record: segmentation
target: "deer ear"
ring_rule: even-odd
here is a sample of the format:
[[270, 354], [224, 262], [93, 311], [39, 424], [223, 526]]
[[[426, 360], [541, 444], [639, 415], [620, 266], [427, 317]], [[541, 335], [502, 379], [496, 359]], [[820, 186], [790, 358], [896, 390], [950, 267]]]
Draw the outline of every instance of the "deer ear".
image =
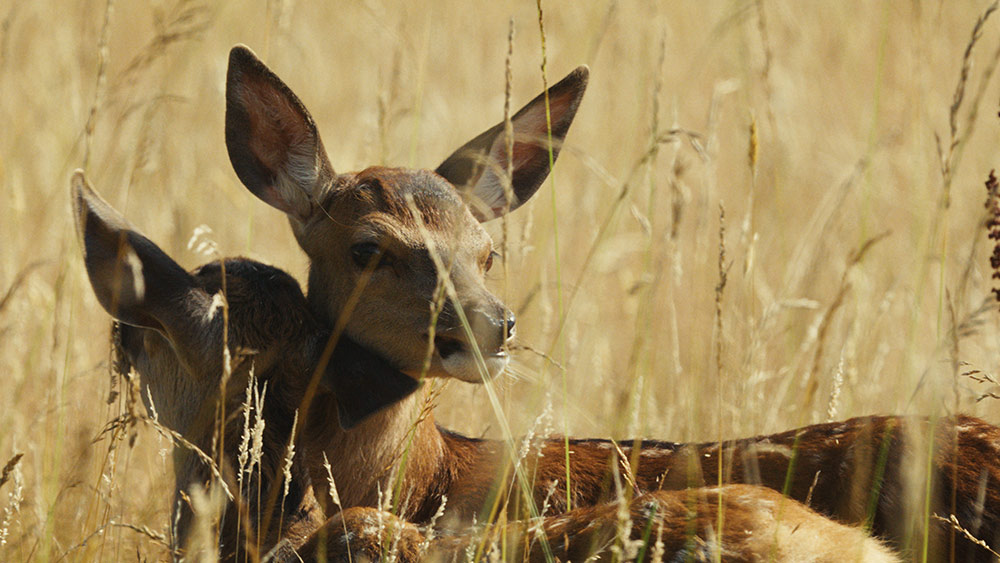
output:
[[399, 371], [379, 356], [360, 345], [345, 337], [341, 337], [336, 345], [333, 357], [325, 369], [324, 380], [337, 397], [339, 423], [343, 429], [350, 430], [369, 416], [403, 399], [415, 391], [421, 385], [418, 381]]
[[546, 93], [551, 120], [552, 162], [554, 163], [588, 84], [589, 70], [587, 66], [580, 66], [547, 91], [542, 93], [517, 112], [511, 119], [513, 131], [513, 174], [511, 179], [512, 197], [508, 196], [503, 184], [510, 160], [502, 122], [467, 143], [452, 154], [435, 171], [456, 186], [480, 221], [490, 220], [520, 206], [536, 192], [550, 171], [549, 148], [549, 119], [546, 114]]
[[238, 45], [231, 50], [227, 75], [225, 132], [227, 149], [236, 173], [244, 185], [256, 196], [272, 206], [301, 221], [310, 217], [319, 192], [335, 175], [327, 157], [313, 119], [296, 95], [246, 46]]
[[174, 316], [182, 303], [190, 307], [189, 296], [194, 288], [194, 281], [188, 273], [151, 241], [138, 232], [114, 209], [94, 192], [81, 170], [76, 170], [71, 181], [75, 222], [82, 244], [87, 272], [97, 299], [105, 310], [115, 318], [128, 324], [155, 329], [166, 332], [170, 323], [167, 319]]

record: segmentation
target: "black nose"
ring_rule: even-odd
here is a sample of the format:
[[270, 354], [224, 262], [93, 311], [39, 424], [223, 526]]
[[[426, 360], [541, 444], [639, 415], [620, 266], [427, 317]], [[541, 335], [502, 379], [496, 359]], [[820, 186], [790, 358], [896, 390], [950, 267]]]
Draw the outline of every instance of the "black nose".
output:
[[506, 316], [505, 323], [505, 340], [512, 338], [514, 334], [514, 330], [516, 319], [513, 313], [508, 311]]

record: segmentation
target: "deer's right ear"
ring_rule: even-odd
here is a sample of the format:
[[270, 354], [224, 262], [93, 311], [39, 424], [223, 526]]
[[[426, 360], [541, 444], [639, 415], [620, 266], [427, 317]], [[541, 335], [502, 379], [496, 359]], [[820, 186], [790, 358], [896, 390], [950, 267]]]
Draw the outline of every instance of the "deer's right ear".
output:
[[[519, 207], [537, 191], [550, 171], [550, 166], [555, 161], [584, 94], [589, 78], [589, 67], [581, 66], [527, 104], [511, 117], [512, 133], [512, 152], [509, 156], [503, 122], [487, 130], [458, 149], [437, 168], [436, 172], [453, 184], [463, 196], [471, 211], [481, 221], [490, 220]], [[512, 170], [509, 194], [504, 180], [509, 164]], [[550, 155], [549, 140], [552, 144]]]
[[238, 44], [231, 50], [227, 75], [225, 132], [227, 149], [234, 169], [243, 184], [259, 199], [303, 222], [311, 216], [317, 194], [334, 176], [313, 119], [296, 95], [247, 47]]
[[191, 308], [180, 306], [188, 302], [194, 286], [193, 278], [181, 267], [152, 242], [132, 228], [120, 214], [93, 191], [80, 169], [72, 176], [71, 187], [76, 227], [83, 249], [87, 273], [96, 296], [103, 308], [113, 317], [128, 324], [168, 332], [169, 319], [177, 315], [178, 311]]

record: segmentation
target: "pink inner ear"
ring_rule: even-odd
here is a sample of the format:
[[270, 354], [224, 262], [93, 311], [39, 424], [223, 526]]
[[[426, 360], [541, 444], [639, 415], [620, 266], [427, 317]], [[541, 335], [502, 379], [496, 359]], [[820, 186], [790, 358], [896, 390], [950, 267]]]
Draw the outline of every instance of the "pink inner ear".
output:
[[269, 84], [264, 76], [245, 79], [240, 88], [240, 96], [249, 118], [251, 129], [248, 141], [249, 147], [258, 160], [274, 174], [285, 171], [288, 162], [289, 152], [298, 146], [310, 142], [311, 134], [306, 120], [288, 98]]
[[[538, 153], [547, 151], [548, 123], [547, 124], [544, 99], [531, 107], [513, 123], [515, 139], [513, 150], [513, 169], [518, 169], [529, 163]], [[553, 130], [557, 129], [562, 116], [569, 110], [574, 97], [574, 92], [567, 92], [559, 96], [549, 97], [549, 108]], [[506, 159], [502, 158], [505, 153], [505, 139], [501, 136], [499, 140], [500, 145], [495, 152], [498, 161], [501, 168], [505, 168], [507, 164]]]

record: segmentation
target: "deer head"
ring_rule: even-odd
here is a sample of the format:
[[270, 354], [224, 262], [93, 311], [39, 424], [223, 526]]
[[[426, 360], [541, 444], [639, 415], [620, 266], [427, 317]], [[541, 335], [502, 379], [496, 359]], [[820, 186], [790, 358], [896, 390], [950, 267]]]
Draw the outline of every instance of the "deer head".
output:
[[[220, 412], [226, 413], [220, 459], [215, 460], [228, 480], [239, 468], [236, 462], [243, 418], [231, 416], [242, 409], [251, 370], [256, 374], [257, 386], [270, 385], [260, 415], [265, 421], [262, 458], [257, 475], [265, 491], [280, 480], [280, 464], [291, 435], [293, 420], [317, 368], [334, 393], [321, 389], [312, 416], [300, 426], [326, 425], [326, 418], [336, 412], [345, 428], [413, 391], [417, 383], [348, 339], [339, 339], [328, 362], [323, 357], [331, 332], [314, 317], [297, 282], [283, 271], [257, 262], [240, 258], [211, 262], [188, 272], [130, 224], [120, 214], [96, 194], [78, 170], [71, 183], [75, 219], [88, 275], [98, 301], [119, 324], [119, 351], [140, 376], [141, 397], [149, 413], [157, 413], [159, 422], [211, 456], [219, 438], [216, 422]], [[174, 452], [176, 494], [212, 479], [207, 462], [180, 446]], [[294, 479], [284, 510], [311, 519], [301, 504], [308, 500], [309, 479], [305, 472], [316, 468], [296, 467], [299, 478]], [[182, 546], [192, 516], [185, 508], [181, 514], [178, 543]], [[236, 540], [223, 534], [223, 545], [235, 546]], [[316, 449], [306, 439], [305, 450]]]
[[[227, 80], [226, 143], [237, 176], [254, 195], [287, 214], [296, 239], [310, 259], [309, 300], [314, 309], [331, 322], [343, 324], [346, 334], [410, 373], [419, 372], [433, 344], [428, 375], [475, 381], [498, 374], [508, 361], [505, 345], [514, 335], [515, 317], [508, 308], [485, 287], [484, 278], [495, 256], [490, 238], [480, 224], [521, 206], [542, 184], [569, 128], [587, 84], [588, 69], [581, 66], [512, 116], [512, 151], [508, 151], [502, 122], [466, 143], [433, 171], [377, 167], [338, 175], [331, 166], [314, 121], [298, 97], [244, 45], [231, 50]], [[431, 305], [445, 277], [454, 289], [453, 298], [442, 307], [433, 333]], [[477, 367], [475, 345], [485, 363], [485, 374]], [[507, 181], [508, 163], [514, 172]], [[468, 332], [460, 318], [468, 319]]]

